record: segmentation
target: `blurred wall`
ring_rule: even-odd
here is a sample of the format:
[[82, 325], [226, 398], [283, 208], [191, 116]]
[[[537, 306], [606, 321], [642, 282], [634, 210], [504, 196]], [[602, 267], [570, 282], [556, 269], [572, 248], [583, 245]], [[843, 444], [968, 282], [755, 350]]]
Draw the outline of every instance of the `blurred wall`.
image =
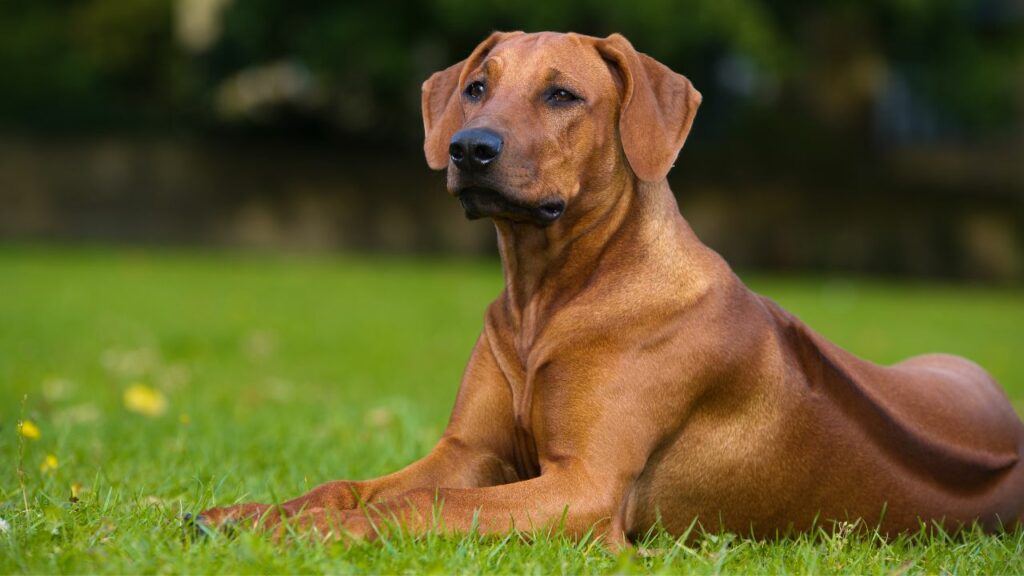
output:
[[695, 128], [671, 177], [684, 213], [704, 239], [734, 263], [749, 268], [847, 271], [1012, 281], [1024, 279], [1024, 6], [1021, 0], [893, 1], [698, 0], [690, 2], [531, 1], [498, 5], [460, 0], [388, 3], [257, 0], [38, 0], [0, 2], [0, 238], [12, 240], [108, 241], [229, 245], [311, 250], [346, 249], [428, 252], [493, 253], [494, 231], [485, 223], [467, 223], [444, 190], [442, 176], [427, 170], [420, 151], [419, 85], [429, 74], [462, 58], [493, 29], [571, 30], [598, 35], [622, 32], [639, 48], [690, 77], [705, 97]]

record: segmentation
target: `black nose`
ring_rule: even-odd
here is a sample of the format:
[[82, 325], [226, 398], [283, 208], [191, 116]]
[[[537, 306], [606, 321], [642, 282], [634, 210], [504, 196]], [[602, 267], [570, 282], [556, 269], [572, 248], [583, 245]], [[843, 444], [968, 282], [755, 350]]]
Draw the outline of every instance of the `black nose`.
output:
[[503, 140], [499, 134], [491, 130], [482, 128], [471, 128], [461, 130], [454, 135], [449, 146], [449, 154], [452, 161], [459, 169], [470, 172], [483, 170], [497, 159], [503, 149]]

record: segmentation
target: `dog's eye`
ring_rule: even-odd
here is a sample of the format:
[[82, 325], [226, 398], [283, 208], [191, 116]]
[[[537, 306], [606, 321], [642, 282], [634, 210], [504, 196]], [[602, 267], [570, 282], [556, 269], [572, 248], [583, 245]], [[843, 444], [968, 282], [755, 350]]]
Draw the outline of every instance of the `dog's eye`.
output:
[[469, 100], [474, 101], [479, 101], [483, 96], [485, 92], [485, 85], [479, 81], [475, 81], [468, 85], [465, 90], [464, 93]]
[[581, 100], [581, 98], [569, 91], [563, 88], [555, 88], [550, 90], [547, 97], [548, 101], [557, 104], [566, 104]]

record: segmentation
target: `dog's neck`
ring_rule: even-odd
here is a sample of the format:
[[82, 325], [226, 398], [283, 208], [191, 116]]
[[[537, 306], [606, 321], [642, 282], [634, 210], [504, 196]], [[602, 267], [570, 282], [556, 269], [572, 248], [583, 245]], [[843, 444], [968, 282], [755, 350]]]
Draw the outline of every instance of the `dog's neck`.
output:
[[656, 237], [649, 232], [655, 229], [664, 231], [685, 226], [667, 182], [646, 183], [630, 178], [616, 184], [617, 191], [606, 196], [609, 200], [580, 214], [573, 214], [571, 206], [563, 218], [546, 227], [495, 219], [506, 286], [505, 297], [506, 310], [514, 332], [524, 335], [534, 335], [547, 319], [549, 309], [567, 302], [584, 289], [604, 258], [642, 253], [646, 256], [654, 248], [647, 245]]

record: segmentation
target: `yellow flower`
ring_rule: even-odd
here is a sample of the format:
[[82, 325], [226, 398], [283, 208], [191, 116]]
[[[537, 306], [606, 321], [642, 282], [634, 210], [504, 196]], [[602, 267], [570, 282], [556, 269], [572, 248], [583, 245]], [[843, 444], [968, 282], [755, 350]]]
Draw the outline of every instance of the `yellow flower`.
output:
[[36, 440], [40, 438], [41, 434], [40, 429], [32, 422], [28, 420], [24, 420], [17, 424], [17, 432], [25, 438], [32, 440]]
[[50, 472], [54, 470], [58, 467], [58, 460], [54, 454], [48, 454], [44, 459], [40, 466], [40, 470], [44, 473]]
[[167, 400], [160, 391], [140, 383], [136, 383], [126, 389], [124, 393], [123, 399], [125, 407], [129, 410], [150, 417], [156, 417], [161, 415], [167, 410]]
[[71, 493], [71, 499], [77, 500], [81, 492], [82, 486], [79, 482], [75, 482], [70, 485]]

